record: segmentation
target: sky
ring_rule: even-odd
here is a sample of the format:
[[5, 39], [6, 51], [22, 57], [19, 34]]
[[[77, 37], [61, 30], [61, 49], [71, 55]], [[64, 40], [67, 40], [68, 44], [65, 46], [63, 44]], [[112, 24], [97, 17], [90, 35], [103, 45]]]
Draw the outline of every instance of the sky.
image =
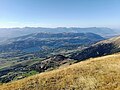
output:
[[0, 28], [19, 27], [113, 27], [115, 28], [120, 27], [120, 0], [0, 0]]

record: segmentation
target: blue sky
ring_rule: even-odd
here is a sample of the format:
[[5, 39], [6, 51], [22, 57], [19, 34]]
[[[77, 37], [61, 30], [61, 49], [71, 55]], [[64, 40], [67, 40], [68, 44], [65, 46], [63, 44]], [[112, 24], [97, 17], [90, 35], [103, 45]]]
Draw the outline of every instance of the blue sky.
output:
[[112, 27], [116, 28], [120, 26], [120, 0], [0, 0], [0, 27], [23, 27], [27, 26], [36, 27], [94, 27], [92, 26], [101, 27]]

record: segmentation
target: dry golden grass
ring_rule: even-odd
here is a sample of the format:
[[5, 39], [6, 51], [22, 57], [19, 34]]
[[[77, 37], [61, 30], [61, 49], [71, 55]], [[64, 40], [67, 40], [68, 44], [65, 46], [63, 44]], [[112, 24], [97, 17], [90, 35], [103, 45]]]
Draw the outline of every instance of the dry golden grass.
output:
[[7, 84], [4, 84], [0, 86], [0, 90], [120, 90], [120, 54], [113, 54], [115, 55], [110, 55], [93, 59], [92, 59], [75, 64], [67, 67], [52, 71], [43, 73], [33, 76], [26, 78], [22, 80], [15, 81]]

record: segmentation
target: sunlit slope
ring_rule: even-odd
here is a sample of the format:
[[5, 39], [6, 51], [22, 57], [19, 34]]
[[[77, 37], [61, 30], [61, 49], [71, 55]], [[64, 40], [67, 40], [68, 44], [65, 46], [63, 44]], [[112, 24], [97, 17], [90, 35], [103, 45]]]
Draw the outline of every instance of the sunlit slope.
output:
[[6, 84], [0, 86], [0, 90], [120, 90], [120, 54], [113, 54], [115, 55], [110, 55], [93, 59], [87, 60], [88, 61], [83, 61], [79, 63], [69, 66], [65, 68], [60, 69], [52, 71], [39, 74], [34, 76], [10, 83]]

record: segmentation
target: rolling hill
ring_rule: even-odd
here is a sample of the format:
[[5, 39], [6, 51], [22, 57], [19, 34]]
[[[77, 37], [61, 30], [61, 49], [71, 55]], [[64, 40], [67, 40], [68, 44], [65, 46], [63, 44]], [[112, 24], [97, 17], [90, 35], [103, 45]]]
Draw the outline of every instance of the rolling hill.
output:
[[33, 76], [20, 80], [5, 84], [1, 85], [0, 86], [0, 90], [120, 90], [120, 54], [112, 54], [114, 55], [110, 55], [96, 58], [87, 60], [85, 61], [79, 62], [81, 63], [74, 64], [65, 68], [63, 68], [52, 71], [39, 74]]
[[0, 44], [0, 52], [5, 53], [3, 52], [7, 52], [7, 54], [1, 55], [4, 57], [5, 55], [8, 56], [8, 57], [11, 56], [15, 56], [15, 53], [11, 53], [9, 54], [8, 52], [16, 52], [18, 56], [18, 53], [21, 54], [21, 52], [25, 54], [26, 53], [32, 53], [39, 52], [39, 57], [45, 57], [45, 55], [49, 54], [58, 48], [60, 49], [61, 47], [61, 51], [65, 50], [69, 50], [70, 48], [72, 49], [76, 49], [76, 48], [81, 46], [81, 47], [90, 45], [96, 42], [105, 39], [99, 35], [91, 33], [59, 33], [55, 34], [47, 33], [33, 33], [35, 34], [31, 34], [15, 38], [9, 39], [1, 43]]
[[118, 37], [115, 37], [105, 40], [98, 42], [95, 44], [91, 45], [91, 46], [80, 51], [78, 51], [71, 53], [70, 57], [71, 59], [82, 60], [89, 58], [102, 56], [105, 55], [111, 54], [115, 53], [120, 52], [120, 36], [116, 36]]

